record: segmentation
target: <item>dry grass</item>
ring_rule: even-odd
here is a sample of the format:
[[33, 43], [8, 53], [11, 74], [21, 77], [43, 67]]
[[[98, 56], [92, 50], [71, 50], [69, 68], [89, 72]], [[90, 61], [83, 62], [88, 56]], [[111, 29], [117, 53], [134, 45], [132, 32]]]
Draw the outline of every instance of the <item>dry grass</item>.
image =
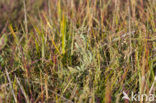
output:
[[133, 90], [133, 92], [142, 94], [155, 93], [155, 86], [156, 58], [156, 1], [154, 0], [0, 0], [0, 34], [1, 32], [0, 46], [0, 102], [9, 103], [25, 103], [23, 102], [30, 103], [80, 103], [127, 103], [128, 101], [122, 99], [122, 92], [125, 91], [129, 96]]

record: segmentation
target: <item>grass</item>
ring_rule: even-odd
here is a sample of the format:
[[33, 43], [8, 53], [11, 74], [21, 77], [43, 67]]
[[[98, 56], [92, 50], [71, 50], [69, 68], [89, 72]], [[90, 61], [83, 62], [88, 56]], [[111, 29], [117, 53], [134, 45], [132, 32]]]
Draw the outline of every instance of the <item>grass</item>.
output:
[[[155, 0], [76, 0], [0, 0], [0, 7], [0, 57], [0, 103], [62, 103], [130, 103], [126, 100], [122, 99], [124, 90], [130, 97], [131, 92], [143, 94], [156, 93], [155, 88], [156, 56], [156, 4]], [[140, 101], [140, 103], [148, 102], [144, 99], [144, 101]]]

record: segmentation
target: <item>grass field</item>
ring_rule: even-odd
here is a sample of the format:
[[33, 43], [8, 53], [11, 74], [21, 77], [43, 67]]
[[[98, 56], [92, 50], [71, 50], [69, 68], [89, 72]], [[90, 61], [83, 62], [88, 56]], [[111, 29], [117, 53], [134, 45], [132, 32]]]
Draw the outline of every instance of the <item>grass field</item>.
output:
[[156, 0], [0, 0], [0, 103], [155, 103], [156, 99], [152, 101], [147, 100], [146, 96], [142, 99], [132, 100], [122, 99], [125, 93], [130, 97], [132, 92], [138, 94], [147, 94], [148, 96], [153, 93], [156, 97], [156, 50]]

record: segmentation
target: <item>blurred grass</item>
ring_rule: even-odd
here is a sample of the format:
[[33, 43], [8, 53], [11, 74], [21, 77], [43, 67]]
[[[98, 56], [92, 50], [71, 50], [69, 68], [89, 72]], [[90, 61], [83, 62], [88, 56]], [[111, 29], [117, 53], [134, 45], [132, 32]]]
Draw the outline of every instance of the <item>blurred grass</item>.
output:
[[0, 0], [0, 7], [0, 68], [0, 102], [8, 103], [12, 102], [27, 103], [37, 103], [41, 102], [46, 103], [62, 103], [66, 102], [83, 103], [127, 103], [127, 101], [122, 100], [122, 91], [125, 91], [129, 96], [133, 90], [133, 92], [143, 94], [148, 94], [153, 84], [156, 71], [156, 0], [76, 0]]

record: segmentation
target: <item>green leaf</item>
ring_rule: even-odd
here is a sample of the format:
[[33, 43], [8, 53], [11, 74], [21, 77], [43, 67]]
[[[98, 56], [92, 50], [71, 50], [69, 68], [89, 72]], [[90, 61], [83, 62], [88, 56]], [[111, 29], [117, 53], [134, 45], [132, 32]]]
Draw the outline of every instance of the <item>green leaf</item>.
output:
[[66, 42], [66, 19], [63, 14], [63, 18], [61, 22], [61, 28], [62, 42], [62, 54], [66, 53], [65, 52]]
[[5, 34], [4, 33], [0, 39], [0, 50], [2, 50], [5, 46], [7, 42], [7, 35]]
[[68, 67], [69, 71], [72, 73], [77, 73], [79, 71], [77, 69], [70, 67]]

